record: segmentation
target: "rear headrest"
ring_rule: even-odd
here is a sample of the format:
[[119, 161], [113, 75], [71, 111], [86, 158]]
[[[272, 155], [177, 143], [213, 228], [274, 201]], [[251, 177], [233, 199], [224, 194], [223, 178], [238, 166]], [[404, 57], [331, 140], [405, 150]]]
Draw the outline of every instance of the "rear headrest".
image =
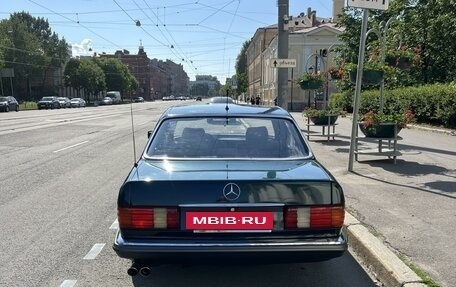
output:
[[205, 132], [203, 128], [192, 128], [186, 127], [185, 129], [184, 127], [182, 134], [182, 138], [187, 139], [199, 140], [204, 136]]
[[259, 144], [268, 140], [268, 132], [266, 127], [262, 126], [260, 127], [251, 127], [247, 128], [246, 133], [246, 141], [252, 142], [255, 141]]

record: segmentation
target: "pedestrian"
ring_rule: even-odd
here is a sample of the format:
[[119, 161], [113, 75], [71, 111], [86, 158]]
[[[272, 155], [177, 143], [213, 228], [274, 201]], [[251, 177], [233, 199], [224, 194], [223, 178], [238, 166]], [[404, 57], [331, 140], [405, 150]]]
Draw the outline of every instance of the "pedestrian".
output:
[[260, 103], [260, 99], [262, 98], [258, 95], [257, 95], [255, 103], [257, 104], [255, 105], [259, 105]]
[[255, 104], [255, 100], [253, 96], [250, 98], [250, 102], [252, 106], [253, 105]]

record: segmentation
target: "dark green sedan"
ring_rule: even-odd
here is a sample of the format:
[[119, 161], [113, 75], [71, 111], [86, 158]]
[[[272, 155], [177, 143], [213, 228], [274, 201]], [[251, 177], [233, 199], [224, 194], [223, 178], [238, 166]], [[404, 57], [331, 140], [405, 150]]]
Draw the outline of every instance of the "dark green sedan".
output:
[[127, 274], [149, 276], [151, 266], [166, 263], [202, 263], [219, 262], [277, 263], [321, 261], [341, 256], [347, 248], [346, 238], [342, 228], [344, 220], [344, 195], [341, 187], [334, 178], [315, 158], [291, 115], [279, 107], [262, 107], [221, 103], [209, 105], [194, 105], [169, 108], [161, 117], [150, 136], [144, 152], [131, 171], [120, 189], [118, 197], [118, 216], [119, 228], [113, 248], [120, 257], [132, 259], [133, 263]]

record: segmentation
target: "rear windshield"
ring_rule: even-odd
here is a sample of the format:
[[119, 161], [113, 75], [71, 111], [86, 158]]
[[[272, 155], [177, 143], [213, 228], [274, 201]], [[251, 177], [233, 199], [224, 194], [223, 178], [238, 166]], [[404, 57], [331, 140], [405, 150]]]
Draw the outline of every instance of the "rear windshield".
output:
[[200, 158], [301, 158], [309, 156], [309, 150], [302, 138], [299, 131], [293, 122], [285, 119], [271, 118], [227, 117], [211, 117], [207, 118], [178, 118], [165, 120], [158, 128], [146, 151], [147, 157]]
[[45, 101], [49, 101], [53, 100], [53, 97], [43, 97], [42, 100]]

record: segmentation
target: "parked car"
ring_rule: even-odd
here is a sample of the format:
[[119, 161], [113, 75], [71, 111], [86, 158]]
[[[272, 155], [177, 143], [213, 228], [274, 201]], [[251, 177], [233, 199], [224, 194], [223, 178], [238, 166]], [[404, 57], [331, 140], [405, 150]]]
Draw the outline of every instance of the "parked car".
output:
[[15, 111], [18, 112], [19, 110], [19, 104], [16, 99], [12, 96], [7, 96], [5, 97], [0, 97], [0, 111], [7, 112], [11, 111]]
[[71, 107], [75, 108], [84, 107], [86, 106], [86, 103], [84, 99], [80, 98], [72, 98], [70, 101]]
[[170, 107], [160, 118], [153, 131], [149, 131], [149, 139], [141, 157], [131, 170], [120, 189], [117, 202], [119, 227], [113, 247], [118, 256], [131, 259], [134, 263], [128, 270], [129, 275], [149, 275], [151, 265], [168, 263], [229, 262], [277, 263], [290, 262], [322, 261], [341, 256], [347, 249], [346, 236], [343, 230], [345, 200], [341, 186], [323, 165], [317, 161], [295, 121], [287, 111], [279, 107], [263, 107], [231, 104], [225, 105], [215, 104]]
[[111, 98], [112, 102], [112, 104], [120, 104], [122, 101], [121, 95], [119, 91], [108, 91], [106, 95], [106, 97], [107, 97]]
[[196, 101], [202, 101], [202, 97], [201, 96], [197, 96], [199, 97], [196, 97]]
[[47, 97], [43, 97], [37, 104], [38, 109], [51, 109], [60, 108], [60, 103], [57, 97], [53, 96], [45, 96]]
[[100, 103], [102, 105], [112, 105], [113, 103], [113, 102], [112, 98], [108, 97], [104, 97]]
[[234, 103], [233, 99], [230, 97], [222, 96], [224, 97], [220, 96], [216, 96], [218, 97], [214, 97], [210, 98], [209, 104], [210, 103]]
[[134, 102], [144, 102], [144, 98], [142, 97], [138, 97], [134, 99]]
[[71, 108], [71, 104], [69, 98], [65, 97], [58, 97], [58, 100], [61, 108]]

